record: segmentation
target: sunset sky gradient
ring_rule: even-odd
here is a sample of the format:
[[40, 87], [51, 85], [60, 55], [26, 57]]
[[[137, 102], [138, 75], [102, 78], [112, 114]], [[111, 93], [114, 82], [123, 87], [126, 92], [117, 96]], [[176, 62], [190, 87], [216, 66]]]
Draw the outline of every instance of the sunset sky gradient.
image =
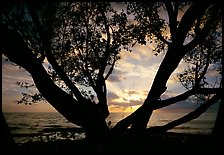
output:
[[[110, 77], [106, 82], [108, 91], [107, 98], [108, 96], [108, 105], [111, 112], [132, 112], [138, 108], [144, 101], [149, 91], [159, 66], [165, 54], [161, 54], [157, 56], [153, 55], [152, 51], [153, 45], [140, 46], [142, 45], [137, 45], [131, 53], [123, 51], [121, 54], [122, 59], [118, 61], [115, 67], [113, 72]], [[45, 102], [41, 102], [30, 105], [18, 104], [15, 102], [22, 97], [21, 93], [28, 90], [19, 87], [16, 83], [17, 81], [28, 82], [32, 83], [32, 79], [27, 71], [17, 66], [5, 61], [4, 56], [2, 56], [2, 108], [3, 112], [55, 112], [55, 110], [49, 103]], [[176, 74], [181, 72], [186, 66], [185, 62], [181, 62], [178, 67], [172, 75], [168, 81], [167, 86], [168, 88], [165, 94], [162, 95], [162, 99], [168, 98], [182, 93], [186, 91], [186, 90], [180, 83], [177, 79]], [[173, 105], [171, 109], [178, 109], [195, 108], [197, 104], [190, 102], [186, 102]], [[210, 74], [210, 78], [215, 78], [216, 75]]]

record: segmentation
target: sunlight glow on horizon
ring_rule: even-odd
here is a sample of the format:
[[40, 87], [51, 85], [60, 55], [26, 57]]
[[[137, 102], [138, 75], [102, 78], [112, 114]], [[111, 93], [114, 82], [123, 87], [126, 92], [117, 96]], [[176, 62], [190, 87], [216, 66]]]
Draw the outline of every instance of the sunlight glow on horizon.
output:
[[[108, 107], [110, 112], [134, 112], [138, 107], [142, 105], [146, 97], [151, 86], [150, 86], [153, 80], [160, 63], [162, 60], [163, 56], [157, 56], [151, 55], [148, 61], [144, 60], [140, 63], [138, 59], [133, 59], [133, 56], [129, 56], [133, 53], [126, 53], [122, 60], [118, 62], [115, 66], [115, 72], [113, 81], [108, 80], [106, 82], [108, 90]], [[2, 108], [3, 112], [56, 112], [56, 110], [48, 103], [43, 102], [32, 105], [20, 105], [16, 104], [16, 100], [21, 98], [21, 92], [25, 90], [20, 88], [15, 84], [18, 79], [24, 82], [27, 80], [32, 82], [32, 79], [27, 71], [19, 69], [18, 67], [8, 63], [2, 61]], [[178, 67], [172, 75], [167, 83], [168, 89], [166, 93], [161, 96], [163, 97], [168, 98], [179, 94], [184, 91], [183, 86], [177, 81], [176, 77], [176, 73], [183, 71], [186, 66], [182, 61]], [[135, 55], [141, 55], [149, 50], [147, 48], [135, 51]], [[213, 72], [209, 74], [212, 77], [218, 76]], [[118, 80], [122, 75], [122, 79]]]

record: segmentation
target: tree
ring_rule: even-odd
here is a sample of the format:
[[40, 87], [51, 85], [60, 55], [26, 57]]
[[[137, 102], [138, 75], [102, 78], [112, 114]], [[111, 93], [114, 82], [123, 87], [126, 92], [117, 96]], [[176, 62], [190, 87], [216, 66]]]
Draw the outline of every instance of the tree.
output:
[[[122, 48], [129, 50], [134, 43], [147, 44], [147, 39], [155, 42], [156, 47], [155, 54], [165, 53], [165, 56], [154, 79], [153, 84], [143, 105], [128, 117], [118, 123], [113, 130], [116, 132], [126, 130], [129, 126], [137, 133], [145, 129], [153, 110], [167, 106], [186, 99], [190, 96], [195, 95], [206, 100], [202, 106], [182, 119], [173, 122], [165, 126], [163, 129], [167, 130], [179, 124], [193, 119], [205, 111], [209, 106], [213, 104], [221, 98], [221, 81], [212, 87], [207, 84], [205, 77], [211, 64], [217, 64], [220, 72], [221, 55], [220, 44], [216, 44], [217, 38], [219, 40], [221, 11], [219, 3], [206, 2], [202, 4], [198, 2], [190, 3], [168, 2], [164, 3], [160, 2], [139, 3], [139, 2], [128, 3], [127, 8], [127, 14], [123, 11], [119, 13], [114, 9], [110, 3], [98, 3], [90, 2], [82, 3], [78, 2], [74, 3], [52, 3], [48, 2], [35, 4], [25, 3], [19, 3], [11, 5], [6, 2], [6, 8], [2, 12], [2, 16], [0, 28], [1, 36], [3, 41], [0, 46], [3, 53], [9, 60], [26, 69], [31, 75], [40, 94], [29, 95], [25, 93], [22, 102], [26, 102], [30, 96], [33, 101], [39, 100], [43, 97], [60, 113], [68, 120], [73, 123], [82, 126], [85, 130], [89, 138], [96, 140], [99, 135], [103, 137], [108, 134], [109, 130], [105, 120], [109, 113], [108, 111], [106, 93], [107, 95], [106, 81], [112, 72], [116, 61], [120, 59], [119, 54]], [[165, 100], [160, 100], [161, 95], [166, 91], [166, 83], [171, 75], [183, 59], [190, 64], [190, 68], [178, 76], [181, 83], [189, 90], [184, 93], [172, 98]], [[160, 9], [166, 10], [168, 15], [168, 20], [162, 19], [160, 15]], [[128, 14], [133, 14], [136, 22], [128, 23], [127, 15]], [[81, 86], [87, 86], [92, 88], [91, 92], [81, 91]], [[49, 68], [44, 68], [43, 63], [44, 58], [50, 63]], [[180, 20], [178, 17], [179, 9], [185, 11]], [[18, 82], [19, 85], [27, 87], [34, 86]], [[164, 32], [168, 29], [170, 34], [166, 36]], [[93, 93], [97, 95], [97, 100], [94, 100]], [[10, 45], [15, 43], [15, 47]], [[212, 18], [214, 16], [219, 18]]]
[[[9, 40], [6, 39], [1, 45], [1, 50], [7, 56], [9, 60], [19, 65], [27, 70], [33, 78], [35, 85], [42, 95], [38, 94], [33, 95], [25, 94], [23, 98], [19, 103], [25, 102], [29, 102], [30, 96], [33, 102], [44, 98], [69, 121], [85, 128], [90, 137], [96, 135], [97, 131], [100, 135], [104, 135], [108, 129], [106, 125], [105, 118], [109, 115], [106, 98], [107, 90], [105, 82], [113, 70], [116, 61], [120, 59], [119, 52], [128, 45], [130, 39], [125, 37], [126, 33], [125, 27], [127, 20], [124, 12], [118, 13], [113, 9], [109, 3], [44, 3], [43, 4], [19, 3], [15, 5], [8, 5], [2, 15], [1, 32], [3, 38], [14, 38]], [[99, 102], [96, 104], [92, 97], [92, 93], [90, 89], [89, 94], [78, 89], [76, 82], [80, 85], [90, 86], [96, 94]], [[50, 64], [48, 71], [45, 70], [42, 63], [45, 57]], [[18, 82], [18, 84], [24, 87], [29, 87], [34, 85], [30, 85]], [[11, 46], [11, 43], [17, 43], [15, 48]], [[14, 53], [15, 49], [21, 51], [21, 53]], [[95, 125], [97, 129], [93, 129]], [[54, 90], [49, 92], [48, 90]]]
[[[124, 129], [130, 126], [136, 131], [143, 130], [146, 126], [153, 111], [153, 110], [187, 99], [190, 95], [205, 94], [215, 94], [219, 97], [213, 103], [220, 99], [221, 87], [217, 88], [202, 88], [207, 84], [205, 81], [205, 76], [209, 65], [212, 61], [216, 63], [221, 63], [221, 48], [220, 43], [216, 44], [215, 41], [221, 42], [215, 34], [220, 34], [220, 18], [217, 20], [213, 18], [214, 16], [221, 17], [221, 10], [218, 3], [207, 2], [203, 4], [198, 2], [190, 3], [181, 3], [177, 2], [171, 3], [168, 2], [164, 3], [158, 3], [150, 2], [145, 4], [137, 3], [129, 3], [130, 13], [134, 13], [138, 22], [136, 29], [140, 27], [143, 32], [137, 38], [145, 39], [150, 38], [156, 38], [158, 43], [157, 44], [156, 54], [166, 51], [164, 59], [162, 62], [154, 79], [153, 84], [143, 105], [133, 113], [118, 123], [115, 127], [115, 132]], [[185, 60], [195, 58], [191, 62], [196, 63], [196, 67], [189, 69], [195, 72], [191, 74], [195, 77], [191, 76], [189, 70], [179, 75], [179, 79], [186, 87], [191, 88], [190, 90], [173, 98], [162, 101], [161, 102], [160, 97], [167, 89], [166, 84], [170, 76], [185, 56]], [[166, 9], [168, 16], [168, 23], [158, 15], [158, 9]], [[178, 19], [178, 11], [183, 9], [185, 10], [181, 19]], [[169, 36], [164, 36], [164, 31], [168, 29], [169, 27]], [[199, 52], [203, 52], [200, 57]], [[175, 125], [181, 124], [181, 121]], [[221, 81], [219, 81], [220, 87], [221, 85]], [[221, 64], [218, 64], [220, 69]]]

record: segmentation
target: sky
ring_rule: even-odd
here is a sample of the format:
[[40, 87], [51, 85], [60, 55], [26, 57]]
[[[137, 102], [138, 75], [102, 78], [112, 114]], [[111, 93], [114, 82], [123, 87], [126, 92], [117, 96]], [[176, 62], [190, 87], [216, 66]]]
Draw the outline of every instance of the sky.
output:
[[[107, 82], [108, 94], [108, 104], [110, 108], [110, 111], [131, 111], [135, 109], [143, 102], [152, 83], [152, 81], [159, 66], [159, 62], [161, 61], [163, 57], [162, 55], [154, 56], [150, 50], [150, 46], [142, 46], [138, 45], [135, 48], [136, 51], [131, 53], [129, 52], [122, 52], [122, 59], [117, 63], [113, 72]], [[55, 112], [54, 108], [48, 103], [42, 102], [35, 104], [30, 105], [18, 104], [15, 102], [20, 99], [21, 99], [22, 95], [21, 93], [28, 90], [20, 88], [16, 83], [17, 81], [28, 82], [32, 83], [32, 79], [27, 71], [11, 63], [5, 61], [4, 56], [2, 56], [2, 103], [2, 108], [4, 112]], [[172, 79], [169, 83], [171, 86], [171, 91], [177, 89], [181, 89], [181, 86], [177, 86], [177, 84], [171, 84], [176, 80]]]
[[[122, 59], [118, 61], [115, 67], [113, 72], [109, 78], [106, 82], [108, 91], [107, 97], [108, 99], [108, 104], [110, 112], [132, 112], [136, 110], [144, 101], [151, 86], [159, 66], [162, 60], [163, 60], [164, 54], [160, 54], [157, 56], [153, 55], [152, 52], [153, 46], [149, 44], [145, 46], [137, 45], [133, 48], [133, 52], [122, 52], [121, 55]], [[22, 95], [21, 93], [28, 90], [20, 88], [16, 83], [17, 81], [28, 82], [32, 83], [32, 79], [29, 73], [24, 69], [5, 61], [3, 54], [2, 57], [2, 108], [3, 112], [57, 112], [49, 103], [45, 102], [39, 102], [31, 105], [19, 104], [16, 103], [17, 100], [21, 99]], [[167, 90], [165, 94], [163, 94], [162, 99], [168, 98], [182, 93], [186, 91], [186, 90], [180, 83], [177, 79], [176, 74], [180, 73], [186, 66], [185, 62], [181, 62], [170, 78], [167, 83]], [[194, 108], [198, 105], [194, 103], [185, 102], [173, 105], [171, 109], [175, 109], [177, 110]], [[215, 76], [212, 73], [211, 77]]]
[[[121, 57], [122, 59], [118, 61], [112, 73], [107, 81], [106, 81], [108, 92], [107, 96], [108, 100], [108, 104], [110, 112], [132, 112], [136, 110], [144, 101], [152, 84], [154, 78], [161, 62], [162, 62], [164, 56], [163, 52], [156, 56], [152, 53], [153, 48], [153, 44], [148, 43], [147, 45], [136, 45], [133, 49], [131, 53], [126, 51], [121, 52]], [[39, 102], [39, 103], [30, 105], [18, 104], [17, 105], [16, 101], [22, 98], [21, 92], [28, 91], [19, 87], [16, 83], [17, 81], [28, 82], [32, 82], [32, 78], [30, 76], [28, 72], [11, 63], [5, 61], [5, 60], [2, 54], [2, 108], [3, 112], [57, 112], [49, 103], [45, 102]], [[173, 73], [167, 83], [167, 89], [166, 93], [162, 95], [162, 99], [172, 97], [182, 93], [186, 91], [186, 90], [180, 83], [177, 79], [176, 75], [184, 70], [186, 65], [182, 60], [177, 69]], [[192, 102], [184, 102], [182, 103], [176, 104], [170, 107], [173, 109], [179, 110], [184, 109], [194, 108], [198, 105]], [[216, 74], [211, 74], [208, 76], [212, 79], [216, 77]], [[164, 18], [166, 18], [166, 14], [163, 14]]]

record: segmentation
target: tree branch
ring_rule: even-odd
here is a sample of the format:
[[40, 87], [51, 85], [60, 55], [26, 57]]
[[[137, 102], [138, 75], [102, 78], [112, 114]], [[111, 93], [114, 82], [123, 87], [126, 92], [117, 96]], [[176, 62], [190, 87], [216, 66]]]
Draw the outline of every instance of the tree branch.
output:
[[195, 78], [195, 87], [199, 87], [199, 84], [207, 72], [209, 65], [210, 59], [209, 61], [210, 54], [209, 52], [206, 58], [206, 63], [201, 75], [198, 77], [197, 78], [196, 80]]
[[84, 22], [86, 27], [87, 32], [85, 33], [87, 33], [86, 42], [86, 57], [84, 59], [85, 64], [85, 68], [83, 69], [84, 71], [84, 75], [85, 73], [88, 78], [93, 89], [96, 90], [96, 86], [94, 82], [92, 77], [88, 68], [88, 64], [87, 60], [89, 56], [90, 52], [89, 51], [88, 45], [89, 47], [89, 29], [87, 21], [85, 17], [85, 13], [83, 17], [84, 18]]
[[177, 31], [177, 35], [175, 42], [180, 43], [178, 44], [183, 44], [185, 40], [187, 34], [190, 29], [195, 21], [200, 15], [204, 13], [207, 8], [211, 5], [211, 4], [212, 3], [207, 1], [203, 3], [199, 2], [194, 2], [189, 8], [183, 16], [179, 24]]
[[[78, 125], [81, 125], [79, 121], [75, 122], [74, 121], [71, 117], [72, 116], [79, 118], [77, 115], [81, 115], [79, 111], [76, 116], [76, 112], [80, 108], [79, 105], [75, 99], [70, 95], [65, 92], [56, 85], [52, 81], [44, 68], [41, 63], [33, 54], [22, 39], [20, 35], [15, 31], [14, 30], [10, 30], [5, 26], [1, 24], [0, 26], [1, 38], [3, 41], [1, 45], [1, 49], [8, 59], [13, 62], [24, 68], [31, 74], [35, 84], [37, 88], [46, 100], [57, 110], [69, 120], [74, 123]], [[74, 115], [69, 116], [73, 110], [74, 114], [75, 113]], [[66, 114], [65, 112], [67, 108], [70, 109]], [[63, 99], [66, 99], [67, 104], [61, 104], [66, 101]], [[20, 52], [15, 52], [15, 51], [19, 51]], [[10, 39], [5, 39], [8, 38]], [[14, 46], [11, 45], [13, 44]]]
[[96, 86], [90, 73], [87, 66], [87, 62], [85, 67], [85, 69], [82, 65], [83, 73], [88, 77], [90, 84], [95, 91], [96, 87]]
[[203, 29], [197, 31], [195, 38], [190, 42], [184, 46], [186, 49], [187, 50], [191, 51], [189, 50], [191, 50], [198, 45], [198, 44], [203, 43], [203, 42], [208, 34], [210, 33], [210, 29], [215, 25], [216, 18], [213, 17], [216, 17], [220, 8], [218, 7], [220, 6], [215, 5], [213, 10], [214, 10], [212, 14], [208, 20], [205, 24], [203, 28]]
[[211, 98], [211, 99], [207, 101], [203, 104], [202, 104], [197, 108], [193, 111], [182, 117], [167, 124], [163, 126], [152, 127], [150, 130], [154, 131], [165, 132], [168, 130], [169, 130], [175, 127], [176, 126], [183, 124], [197, 118], [202, 114], [212, 105], [221, 99], [221, 94], [216, 94], [216, 95]]
[[165, 2], [165, 5], [168, 13], [169, 19], [169, 23], [171, 36], [171, 40], [174, 40], [175, 37], [177, 32], [177, 15], [178, 11], [175, 10], [178, 10], [178, 2], [174, 2], [175, 4], [174, 8], [173, 10], [172, 2]]
[[105, 80], [104, 75], [105, 70], [107, 65], [108, 57], [109, 59], [111, 51], [110, 47], [111, 35], [109, 30], [109, 26], [107, 20], [107, 18], [104, 11], [106, 9], [103, 3], [99, 3], [98, 8], [99, 12], [101, 13], [102, 17], [106, 32], [107, 36], [105, 51], [105, 52], [102, 57], [102, 59], [100, 65], [99, 72], [97, 77], [96, 86], [97, 98], [98, 96], [99, 101], [98, 105], [102, 111], [102, 113], [105, 119], [109, 114], [109, 110], [108, 110], [106, 94], [107, 93]]
[[116, 60], [115, 61], [115, 57], [114, 55], [114, 60], [111, 67], [110, 68], [108, 72], [105, 77], [105, 79], [106, 81], [112, 72], [114, 68]]
[[79, 90], [78, 89], [68, 77], [61, 68], [56, 61], [52, 53], [51, 54], [51, 49], [49, 41], [50, 40], [49, 38], [44, 31], [39, 20], [38, 21], [38, 17], [35, 11], [35, 8], [30, 4], [27, 5], [30, 7], [29, 12], [30, 10], [30, 14], [36, 26], [40, 36], [43, 41], [42, 42], [44, 48], [46, 52], [46, 56], [49, 63], [51, 64], [54, 69], [65, 83], [72, 91], [78, 100], [83, 100], [84, 98], [81, 94]]
[[[183, 57], [188, 51], [184, 48], [182, 44], [184, 41], [187, 33], [197, 17], [203, 13], [209, 5], [210, 3], [205, 2], [201, 7], [201, 3], [195, 2], [186, 12], [183, 16], [177, 31], [178, 31], [177, 35], [176, 40], [172, 41], [172, 45], [168, 47], [168, 50], [161, 64], [160, 65], [156, 75], [153, 82], [152, 86], [144, 103], [145, 104], [151, 104], [150, 99], [153, 103], [154, 102], [159, 99], [160, 95], [166, 91], [166, 83], [172, 73], [178, 66], [178, 65]], [[173, 53], [177, 53], [176, 54], [174, 58]], [[169, 67], [166, 66], [169, 65]]]
[[106, 67], [107, 61], [110, 55], [110, 43], [111, 37], [110, 39], [109, 25], [108, 25], [106, 16], [104, 12], [103, 7], [104, 7], [103, 4], [99, 3], [99, 7], [98, 8], [102, 16], [106, 31], [107, 37], [106, 48], [105, 52], [103, 56], [103, 61], [100, 68], [98, 76], [99, 78], [103, 77], [104, 72]]
[[172, 104], [176, 104], [174, 103], [182, 101], [193, 95], [198, 94], [217, 94], [222, 92], [221, 88], [194, 88], [192, 89], [187, 91], [182, 94], [179, 95], [165, 100], [159, 100], [154, 104], [153, 108], [154, 110], [162, 108], [168, 106]]
[[170, 45], [170, 41], [169, 43], [160, 33], [155, 33], [156, 37], [164, 43], [168, 45]]

